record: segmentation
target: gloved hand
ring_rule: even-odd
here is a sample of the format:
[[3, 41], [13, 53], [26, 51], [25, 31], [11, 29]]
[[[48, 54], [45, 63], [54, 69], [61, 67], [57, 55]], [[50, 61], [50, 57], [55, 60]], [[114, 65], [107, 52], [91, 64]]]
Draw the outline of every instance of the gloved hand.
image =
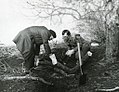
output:
[[73, 50], [68, 50], [66, 53], [67, 56], [71, 57], [72, 54], [74, 54], [74, 50], [72, 49]]
[[58, 63], [56, 58], [55, 54], [50, 54], [49, 58], [50, 57], [52, 61], [52, 64], [55, 65]]
[[89, 51], [87, 52], [88, 56], [92, 56], [92, 52]]
[[36, 55], [34, 59], [35, 61], [35, 65], [38, 66], [39, 62], [39, 56]]

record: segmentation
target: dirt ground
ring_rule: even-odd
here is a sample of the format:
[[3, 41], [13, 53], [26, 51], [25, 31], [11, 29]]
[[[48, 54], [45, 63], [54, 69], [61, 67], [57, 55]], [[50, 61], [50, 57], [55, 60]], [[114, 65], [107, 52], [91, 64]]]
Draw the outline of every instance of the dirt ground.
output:
[[[91, 59], [83, 66], [84, 73], [87, 74], [87, 81], [85, 85], [79, 85], [79, 78], [69, 77], [58, 78], [53, 81], [55, 85], [48, 85], [41, 82], [41, 81], [29, 79], [6, 79], [5, 80], [6, 75], [8, 78], [12, 76], [20, 76], [22, 73], [21, 66], [22, 61], [23, 63], [23, 59], [14, 55], [8, 54], [8, 53], [0, 57], [1, 64], [0, 68], [0, 92], [100, 92], [95, 90], [98, 89], [100, 89], [105, 88], [103, 89], [114, 88], [118, 86], [119, 86], [119, 70], [118, 66], [119, 62], [117, 60], [117, 62], [112, 64], [108, 64], [106, 63], [104, 55], [105, 51], [105, 47], [104, 46], [100, 46], [98, 47], [93, 47], [92, 49], [93, 55]], [[12, 47], [12, 52], [16, 53], [16, 49], [15, 51]], [[11, 51], [11, 48], [10, 50], [6, 50], [5, 48], [5, 52]], [[113, 92], [119, 92], [119, 90], [115, 91]], [[3, 51], [2, 47], [1, 50]], [[10, 55], [12, 56], [9, 56]]]

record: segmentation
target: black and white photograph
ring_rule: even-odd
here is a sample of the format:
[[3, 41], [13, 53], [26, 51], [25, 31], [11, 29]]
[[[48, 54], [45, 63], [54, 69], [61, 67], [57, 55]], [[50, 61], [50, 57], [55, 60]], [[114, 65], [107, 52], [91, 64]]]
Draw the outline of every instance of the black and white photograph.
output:
[[0, 3], [0, 92], [119, 92], [119, 0], [1, 0]]

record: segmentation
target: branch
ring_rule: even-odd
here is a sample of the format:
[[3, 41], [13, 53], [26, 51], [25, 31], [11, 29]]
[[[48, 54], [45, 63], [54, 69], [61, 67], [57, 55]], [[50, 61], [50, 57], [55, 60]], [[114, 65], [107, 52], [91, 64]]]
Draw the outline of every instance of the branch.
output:
[[[112, 7], [110, 11], [109, 9], [105, 16], [105, 22], [107, 25], [106, 21], [107, 23], [107, 16], [113, 11], [115, 6], [114, 6], [112, 2], [111, 5], [112, 3]], [[105, 7], [106, 9], [106, 6]]]
[[[52, 17], [52, 16], [56, 16], [65, 15], [70, 15], [77, 20], [79, 20], [81, 16], [81, 15], [78, 10], [68, 7], [63, 7], [54, 5], [54, 3], [49, 3], [42, 1], [40, 2], [44, 3], [39, 5], [38, 3], [36, 4], [29, 2], [26, 3], [31, 6], [32, 6], [34, 10], [38, 13], [37, 15], [41, 18], [48, 18], [49, 15], [49, 17], [53, 18]], [[42, 15], [44, 16], [39, 15], [42, 13], [40, 12], [45, 12], [48, 16], [46, 16]], [[76, 14], [70, 13], [71, 10], [72, 11], [78, 14], [78, 18], [77, 16], [74, 15]], [[46, 12], [45, 10], [47, 10], [48, 11], [48, 10], [52, 12]], [[69, 11], [70, 12], [65, 13], [68, 9]], [[41, 11], [37, 9], [43, 9]]]
[[[75, 9], [68, 7], [60, 7], [56, 10], [60, 9], [62, 10], [66, 9], [64, 10], [69, 10], [73, 11], [77, 13], [80, 19], [81, 16], [80, 12], [76, 9]], [[56, 7], [58, 7], [57, 5]]]
[[119, 89], [119, 87], [114, 87], [116, 88], [106, 89], [97, 89], [94, 91], [99, 92], [111, 92], [115, 91]]
[[73, 17], [74, 19], [79, 20], [79, 18], [77, 18], [74, 14], [70, 13], [66, 13], [60, 12], [56, 14], [49, 14], [49, 18], [51, 15], [52, 17], [55, 16], [65, 15], [69, 15]]
[[48, 82], [42, 78], [38, 77], [26, 76], [6, 76], [0, 80], [6, 81], [9, 80], [14, 80], [14, 79], [18, 80], [27, 79], [32, 80], [36, 80], [40, 81], [45, 84], [50, 85], [54, 85], [52, 83]]

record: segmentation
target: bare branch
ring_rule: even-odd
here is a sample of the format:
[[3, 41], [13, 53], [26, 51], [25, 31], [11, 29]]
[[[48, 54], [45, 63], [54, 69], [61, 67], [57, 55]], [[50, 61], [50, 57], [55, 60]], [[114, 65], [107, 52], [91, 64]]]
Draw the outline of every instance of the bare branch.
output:
[[[74, 19], [79, 20], [81, 16], [81, 15], [78, 11], [78, 10], [72, 8], [59, 6], [53, 4], [55, 3], [52, 2], [50, 3], [40, 0], [42, 3], [43, 4], [39, 4], [38, 2], [34, 4], [35, 3], [27, 2], [28, 5], [32, 6], [34, 10], [38, 13], [37, 16], [39, 16], [41, 18], [48, 18], [48, 15], [51, 19], [53, 16], [57, 16], [66, 15], [64, 14], [72, 16]], [[40, 13], [44, 12], [47, 16], [45, 16]], [[74, 14], [70, 12], [72, 12], [76, 13]]]
[[3, 81], [8, 80], [15, 80], [13, 79], [20, 80], [26, 79], [33, 80], [40, 81], [45, 84], [50, 85], [54, 85], [52, 83], [48, 82], [42, 78], [38, 77], [28, 76], [6, 76], [0, 80], [5, 80]]

